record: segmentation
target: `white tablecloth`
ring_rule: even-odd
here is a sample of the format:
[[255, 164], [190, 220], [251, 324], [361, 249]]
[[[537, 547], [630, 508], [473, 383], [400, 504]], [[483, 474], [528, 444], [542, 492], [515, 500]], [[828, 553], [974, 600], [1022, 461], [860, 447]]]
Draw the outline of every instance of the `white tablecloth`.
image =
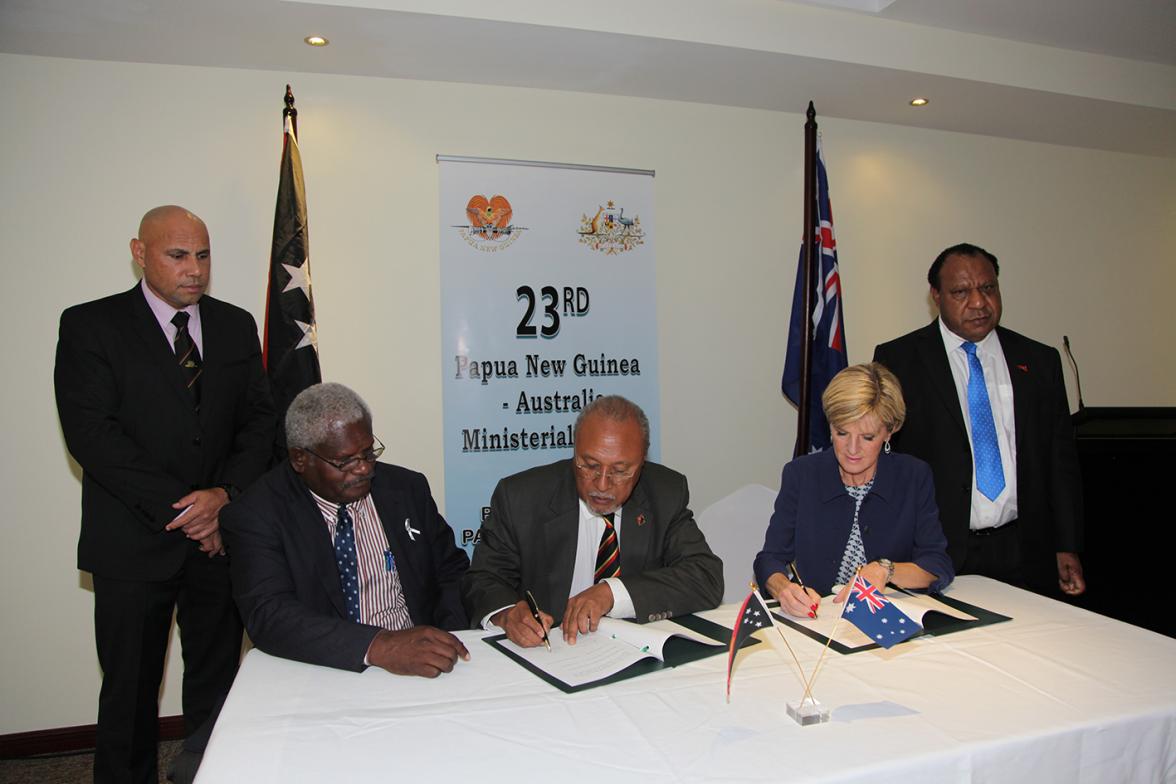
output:
[[[948, 595], [1012, 616], [1013, 621], [848, 656], [829, 653], [813, 692], [832, 712], [832, 722], [803, 728], [786, 716], [784, 705], [802, 692], [777, 633], [759, 632], [766, 643], [739, 654], [730, 704], [725, 701], [725, 655], [572, 695], [562, 694], [481, 641], [482, 632], [461, 632], [473, 658], [435, 680], [394, 676], [372, 667], [360, 675], [283, 660], [255, 650], [248, 653], [205, 753], [198, 782], [487, 781], [555, 782], [785, 781], [960, 782], [1176, 782], [1176, 640], [978, 577], [959, 577]], [[807, 672], [822, 650], [816, 642], [784, 629]], [[737, 607], [726, 605], [703, 615], [730, 626]]]

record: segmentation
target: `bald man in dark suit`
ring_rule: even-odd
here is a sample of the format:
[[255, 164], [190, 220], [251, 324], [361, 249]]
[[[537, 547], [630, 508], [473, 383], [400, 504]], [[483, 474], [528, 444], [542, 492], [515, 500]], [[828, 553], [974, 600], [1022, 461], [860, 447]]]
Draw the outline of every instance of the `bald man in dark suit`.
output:
[[255, 322], [246, 311], [206, 295], [211, 259], [208, 231], [202, 220], [181, 207], [165, 206], [147, 212], [130, 247], [133, 260], [142, 270], [143, 280], [131, 290], [67, 309], [61, 318], [54, 379], [60, 421], [68, 449], [82, 469], [82, 515], [77, 567], [93, 574], [96, 648], [104, 676], [99, 701], [94, 776], [96, 782], [156, 782], [158, 696], [173, 611], [177, 608], [184, 662], [183, 705], [186, 731], [191, 734], [207, 720], [217, 700], [230, 687], [239, 659], [242, 626], [231, 599], [227, 564], [219, 528], [219, 510], [263, 472], [272, 452], [274, 413], [263, 369]]

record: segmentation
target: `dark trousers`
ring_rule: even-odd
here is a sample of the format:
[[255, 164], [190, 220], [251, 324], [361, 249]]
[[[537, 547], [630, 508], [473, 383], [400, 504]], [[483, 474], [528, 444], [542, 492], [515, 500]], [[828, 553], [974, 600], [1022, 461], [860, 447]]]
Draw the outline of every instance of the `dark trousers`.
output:
[[964, 564], [957, 570], [958, 574], [980, 574], [1022, 588], [1028, 588], [1022, 553], [1019, 525], [1014, 522], [989, 531], [973, 532], [969, 534], [967, 555]]
[[180, 574], [165, 582], [129, 581], [94, 574], [96, 648], [103, 678], [99, 699], [94, 775], [95, 784], [157, 784], [158, 703], [173, 610], [179, 627], [184, 666], [182, 698], [186, 735], [194, 732], [207, 720], [218, 697], [228, 691], [238, 667], [243, 627], [231, 597], [227, 558], [220, 556], [210, 559], [193, 544]]

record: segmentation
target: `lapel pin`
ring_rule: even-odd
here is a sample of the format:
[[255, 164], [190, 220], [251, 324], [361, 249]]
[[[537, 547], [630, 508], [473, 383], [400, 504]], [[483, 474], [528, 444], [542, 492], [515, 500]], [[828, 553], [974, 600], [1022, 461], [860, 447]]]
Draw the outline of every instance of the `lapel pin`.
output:
[[412, 527], [410, 523], [410, 518], [406, 518], [404, 522], [404, 528], [410, 539], [410, 540], [415, 542], [415, 535], [419, 535], [421, 531]]
[[645, 517], [643, 514], [639, 514], [636, 518], [635, 522], [637, 526], [642, 526], [645, 522]]
[[1020, 370], [1025, 373], [1029, 373], [1029, 367], [1025, 364], [1018, 364], [1017, 367]]

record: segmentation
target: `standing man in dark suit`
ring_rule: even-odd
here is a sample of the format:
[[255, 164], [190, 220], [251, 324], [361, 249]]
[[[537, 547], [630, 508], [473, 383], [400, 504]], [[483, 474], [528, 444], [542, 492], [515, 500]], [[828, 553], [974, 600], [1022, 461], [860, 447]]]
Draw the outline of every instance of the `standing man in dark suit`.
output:
[[[688, 507], [689, 494], [685, 476], [646, 459], [649, 443], [649, 421], [638, 406], [618, 395], [597, 398], [580, 413], [574, 428], [575, 457], [522, 472], [501, 480], [492, 495], [491, 508], [462, 588], [466, 607], [473, 623], [502, 628], [513, 642], [528, 647], [539, 645], [546, 630], [561, 618], [564, 639], [573, 644], [577, 635], [595, 631], [602, 616], [658, 620], [717, 606], [723, 594], [722, 562], [711, 552]], [[529, 589], [542, 611], [543, 626], [533, 618], [523, 597]]]
[[219, 524], [220, 509], [264, 471], [272, 446], [274, 414], [262, 365], [255, 323], [246, 311], [205, 295], [210, 273], [210, 238], [202, 220], [181, 207], [167, 206], [148, 211], [129, 247], [143, 274], [141, 283], [127, 292], [69, 308], [62, 314], [54, 378], [59, 415], [68, 450], [83, 469], [78, 569], [93, 573], [96, 645], [103, 678], [99, 701], [94, 773], [96, 782], [156, 782], [158, 696], [173, 611], [177, 607], [184, 661], [183, 706], [186, 731], [190, 734], [206, 721], [215, 702], [230, 687], [239, 659], [242, 626], [233, 606]]
[[938, 506], [957, 574], [978, 573], [1047, 594], [1060, 590], [1071, 597], [1085, 592], [1085, 584], [1079, 556], [1082, 540], [1081, 479], [1058, 351], [999, 326], [1002, 311], [997, 258], [980, 247], [964, 243], [943, 250], [928, 272], [931, 296], [940, 311], [939, 318], [928, 326], [876, 347], [874, 358], [899, 376], [907, 406], [907, 422], [892, 440], [895, 448], [923, 459], [933, 468]]
[[469, 627], [459, 594], [459, 583], [468, 566], [468, 557], [455, 543], [452, 529], [439, 514], [424, 476], [405, 468], [376, 462], [385, 448], [373, 435], [371, 411], [358, 395], [341, 384], [327, 383], [309, 387], [293, 399], [284, 420], [289, 459], [270, 471], [222, 515], [226, 541], [231, 552], [234, 593], [252, 642], [266, 653], [314, 664], [357, 671], [371, 665], [399, 674], [432, 677], [452, 670], [457, 658], [468, 659], [466, 647], [448, 631]]

